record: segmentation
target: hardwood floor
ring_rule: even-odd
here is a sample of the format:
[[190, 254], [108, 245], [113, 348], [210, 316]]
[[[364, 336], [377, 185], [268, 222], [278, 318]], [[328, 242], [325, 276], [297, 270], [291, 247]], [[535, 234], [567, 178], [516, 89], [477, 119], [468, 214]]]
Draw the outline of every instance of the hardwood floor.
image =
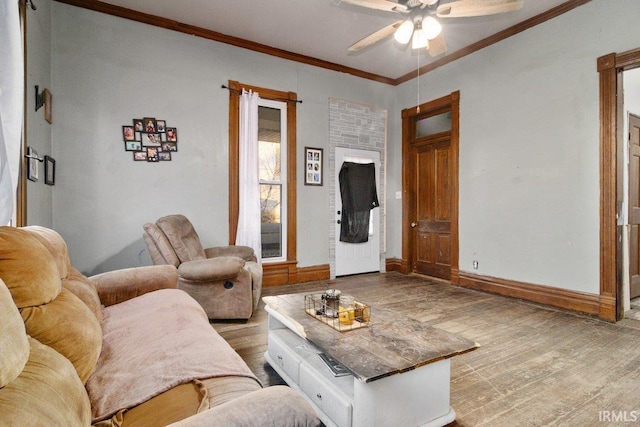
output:
[[[480, 344], [479, 349], [452, 359], [451, 404], [458, 416], [452, 426], [581, 426], [640, 425], [640, 327], [630, 319], [615, 324], [503, 297], [462, 288], [418, 276], [407, 276], [397, 273], [352, 276], [329, 281], [265, 288], [262, 295], [315, 291], [331, 287], [354, 295], [372, 307], [372, 321], [375, 321], [375, 306], [385, 306], [415, 320], [461, 335]], [[212, 322], [213, 326], [243, 358], [265, 386], [285, 383], [264, 361], [267, 333], [266, 314], [263, 302], [248, 322]]]

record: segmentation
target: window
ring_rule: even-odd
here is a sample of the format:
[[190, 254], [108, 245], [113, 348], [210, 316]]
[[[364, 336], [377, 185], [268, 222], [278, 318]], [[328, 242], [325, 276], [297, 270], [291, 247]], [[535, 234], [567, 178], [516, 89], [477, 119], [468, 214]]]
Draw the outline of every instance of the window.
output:
[[[242, 89], [252, 90], [260, 95], [259, 110], [259, 122], [260, 166], [259, 175], [261, 190], [263, 259], [265, 272], [265, 280], [262, 284], [280, 284], [289, 283], [289, 274], [295, 274], [296, 256], [296, 118], [297, 94], [293, 92], [284, 92], [242, 84], [236, 81], [229, 81], [229, 244], [235, 244], [239, 204], [238, 184], [239, 180], [239, 100]], [[269, 279], [269, 271], [273, 271], [273, 278]]]
[[287, 146], [281, 142], [287, 140], [286, 129], [286, 103], [260, 99], [258, 110], [259, 175], [260, 191], [261, 221], [262, 261], [273, 260], [284, 260], [286, 252], [286, 205], [287, 183], [286, 165], [287, 161]]
[[446, 112], [444, 113], [432, 115], [415, 120], [416, 130], [416, 138], [424, 137], [452, 130], [451, 129], [451, 112]]

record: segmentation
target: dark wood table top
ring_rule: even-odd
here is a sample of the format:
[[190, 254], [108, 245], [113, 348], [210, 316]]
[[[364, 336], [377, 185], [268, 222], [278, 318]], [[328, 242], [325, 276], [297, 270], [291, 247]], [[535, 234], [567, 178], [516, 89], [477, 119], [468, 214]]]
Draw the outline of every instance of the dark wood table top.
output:
[[[368, 382], [414, 369], [424, 365], [465, 353], [476, 349], [480, 345], [470, 340], [401, 315], [391, 310], [373, 306], [371, 310], [371, 319], [368, 326], [363, 328], [340, 332], [305, 313], [304, 293], [262, 297], [266, 305], [296, 325], [300, 334], [323, 351], [331, 355], [346, 367], [361, 381]], [[366, 299], [356, 298], [367, 305]]]

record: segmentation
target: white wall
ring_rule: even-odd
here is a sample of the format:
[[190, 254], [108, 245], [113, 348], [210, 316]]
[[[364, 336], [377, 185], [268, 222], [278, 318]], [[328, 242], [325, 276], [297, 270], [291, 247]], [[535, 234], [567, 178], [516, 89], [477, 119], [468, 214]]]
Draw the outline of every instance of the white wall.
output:
[[[595, 0], [561, 16], [427, 74], [420, 79], [421, 101], [425, 102], [457, 90], [461, 90], [460, 159], [460, 270], [495, 277], [598, 294], [599, 288], [599, 114], [597, 58], [608, 53], [629, 50], [640, 46], [640, 27], [636, 24], [640, 13], [640, 3], [636, 0]], [[398, 89], [399, 109], [416, 105], [416, 80], [404, 84]], [[389, 244], [389, 253], [400, 254], [400, 242], [396, 237], [394, 249]], [[401, 157], [400, 147], [396, 148], [391, 156]], [[479, 261], [479, 270], [472, 270], [473, 260]], [[400, 169], [388, 172], [399, 179]]]
[[[54, 154], [59, 164], [54, 196], [53, 225], [68, 241], [74, 265], [88, 273], [149, 263], [141, 237], [142, 224], [167, 213], [182, 212], [192, 219], [207, 246], [227, 242], [228, 94], [219, 87], [230, 79], [285, 91], [294, 90], [304, 102], [298, 106], [298, 149], [305, 146], [328, 147], [328, 98], [337, 97], [388, 109], [387, 256], [401, 258], [401, 200], [394, 199], [401, 186], [401, 109], [416, 105], [416, 80], [392, 87], [72, 7], [54, 2], [52, 20], [52, 82], [55, 102], [53, 136]], [[473, 273], [597, 294], [599, 290], [599, 136], [597, 56], [637, 48], [640, 30], [634, 21], [640, 14], [640, 3], [635, 0], [595, 0], [577, 9], [421, 77], [421, 103], [461, 90], [460, 203], [460, 269]], [[137, 116], [159, 116], [179, 128], [180, 148], [173, 161], [157, 164], [134, 163], [123, 149], [119, 127]], [[328, 187], [308, 187], [298, 182], [298, 232], [306, 237], [298, 241], [299, 266], [329, 263], [328, 234], [326, 211], [312, 208], [329, 202]], [[472, 270], [472, 260], [479, 260], [479, 270]]]
[[[27, 6], [26, 10], [27, 24], [27, 37], [29, 41], [27, 52], [26, 100], [27, 140], [28, 146], [33, 147], [41, 158], [45, 155], [52, 155], [52, 125], [44, 120], [44, 106], [35, 112], [35, 85], [39, 86], [40, 93], [46, 88], [51, 89], [51, 2], [47, 1], [39, 3], [36, 12]], [[31, 225], [35, 224], [49, 227], [53, 227], [53, 194], [55, 187], [44, 184], [44, 163], [38, 163], [39, 177], [37, 182], [27, 180], [27, 223]], [[56, 101], [55, 92], [52, 99]]]
[[[183, 213], [191, 219], [206, 247], [228, 242], [228, 92], [219, 87], [230, 79], [253, 85], [284, 91], [295, 91], [303, 102], [297, 106], [298, 176], [303, 177], [301, 157], [304, 145], [328, 149], [328, 98], [337, 97], [388, 108], [393, 104], [395, 88], [344, 74], [300, 64], [178, 33], [54, 2], [52, 18], [52, 78], [54, 90], [56, 123], [53, 128], [54, 154], [58, 163], [58, 173], [54, 196], [54, 227], [67, 241], [74, 265], [82, 271], [92, 273], [150, 263], [141, 235], [143, 224], [166, 214]], [[298, 260], [301, 267], [329, 263], [328, 212], [316, 206], [328, 206], [329, 187], [308, 187], [299, 178], [298, 193], [298, 236]], [[168, 126], [178, 127], [179, 149], [171, 161], [151, 164], [132, 161], [132, 153], [124, 151], [120, 127], [141, 116], [167, 119]]]

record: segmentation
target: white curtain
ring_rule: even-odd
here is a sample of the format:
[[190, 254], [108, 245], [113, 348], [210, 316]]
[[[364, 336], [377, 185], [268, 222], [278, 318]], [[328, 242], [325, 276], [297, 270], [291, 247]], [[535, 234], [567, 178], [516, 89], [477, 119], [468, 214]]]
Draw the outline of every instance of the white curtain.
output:
[[14, 194], [17, 187], [20, 159], [21, 134], [23, 115], [23, 64], [22, 41], [18, 4], [18, 0], [0, 0], [0, 7], [0, 149], [0, 225], [8, 225], [13, 218], [15, 202]]
[[259, 182], [258, 127], [258, 104], [259, 94], [243, 90], [240, 100], [240, 128], [239, 167], [239, 214], [236, 244], [252, 247], [260, 263], [261, 260], [261, 216]]

